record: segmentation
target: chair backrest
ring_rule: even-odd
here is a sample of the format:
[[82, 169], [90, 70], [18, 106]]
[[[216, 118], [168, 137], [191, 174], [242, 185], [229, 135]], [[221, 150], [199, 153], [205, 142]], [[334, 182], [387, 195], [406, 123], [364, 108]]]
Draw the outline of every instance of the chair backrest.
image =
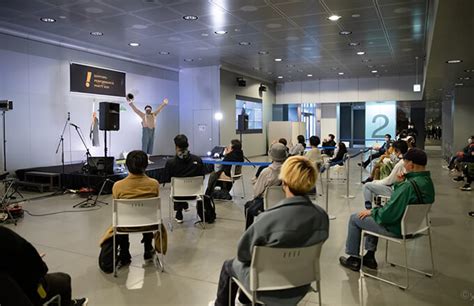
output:
[[171, 177], [171, 191], [170, 193], [171, 197], [184, 196], [196, 196], [194, 197], [200, 196], [204, 194], [204, 178], [201, 176], [194, 177]]
[[161, 201], [159, 197], [153, 197], [155, 198], [137, 199], [113, 199], [113, 226], [118, 227], [130, 227], [147, 226], [161, 224], [162, 220]]
[[282, 187], [283, 186], [269, 186], [271, 187], [267, 187], [264, 193], [264, 209], [267, 210], [273, 207], [285, 198], [285, 193]]
[[232, 165], [231, 168], [231, 178], [234, 179], [239, 179], [242, 175], [242, 166], [238, 165]]
[[280, 248], [256, 246], [253, 249], [252, 261], [250, 268], [250, 290], [255, 291], [261, 291], [282, 290], [302, 286], [320, 280], [320, 269], [319, 260], [322, 246], [324, 242], [307, 247], [295, 248]]
[[428, 214], [430, 209], [432, 205], [430, 204], [410, 204], [406, 207], [401, 223], [402, 236], [409, 235], [414, 235], [426, 231], [430, 226], [428, 218]]

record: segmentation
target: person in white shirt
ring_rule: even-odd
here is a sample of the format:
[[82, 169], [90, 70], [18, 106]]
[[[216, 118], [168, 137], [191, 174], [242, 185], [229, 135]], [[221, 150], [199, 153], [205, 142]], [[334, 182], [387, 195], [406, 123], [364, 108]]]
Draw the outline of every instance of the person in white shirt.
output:
[[142, 151], [146, 152], [149, 158], [152, 153], [154, 142], [154, 136], [156, 124], [156, 120], [157, 116], [168, 103], [169, 102], [166, 97], [159, 106], [156, 111], [152, 111], [152, 107], [150, 105], [146, 105], [143, 112], [136, 107], [133, 102], [133, 95], [128, 94], [126, 98], [129, 104], [132, 109], [142, 120]]
[[304, 156], [306, 157], [313, 162], [316, 167], [316, 168], [319, 172], [319, 170], [323, 162], [322, 155], [318, 147], [320, 143], [320, 138], [317, 136], [311, 136], [309, 139], [311, 150], [307, 151]]
[[297, 137], [298, 143], [291, 147], [289, 153], [290, 156], [303, 155], [306, 146], [305, 137], [302, 135], [298, 135]]
[[380, 195], [390, 197], [393, 192], [392, 185], [397, 182], [399, 176], [405, 174], [405, 170], [402, 156], [408, 151], [408, 146], [407, 141], [399, 140], [392, 144], [395, 152], [393, 156], [391, 156], [391, 160], [398, 159], [398, 161], [390, 173], [390, 175], [380, 180], [375, 180], [371, 182], [366, 183], [363, 190], [364, 198], [364, 202], [366, 209], [372, 209], [372, 197]]

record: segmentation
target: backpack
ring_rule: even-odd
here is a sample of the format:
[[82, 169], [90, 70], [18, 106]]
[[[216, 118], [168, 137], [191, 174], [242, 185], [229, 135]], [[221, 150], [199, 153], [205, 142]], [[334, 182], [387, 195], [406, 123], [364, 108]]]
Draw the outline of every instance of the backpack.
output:
[[203, 220], [203, 203], [204, 201], [205, 221], [208, 223], [214, 223], [216, 216], [215, 206], [214, 202], [212, 198], [206, 195], [204, 195], [202, 199], [197, 201], [197, 213], [201, 221]]
[[211, 198], [221, 200], [232, 200], [232, 196], [230, 195], [229, 191], [228, 191], [224, 188], [220, 189], [222, 190], [214, 190], [211, 195]]

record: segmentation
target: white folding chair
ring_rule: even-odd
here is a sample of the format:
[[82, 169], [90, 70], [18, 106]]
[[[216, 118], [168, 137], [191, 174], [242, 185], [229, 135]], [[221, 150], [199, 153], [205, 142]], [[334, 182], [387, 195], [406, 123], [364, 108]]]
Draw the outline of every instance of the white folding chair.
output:
[[[113, 218], [112, 222], [113, 230], [113, 257], [114, 277], [117, 277], [116, 260], [116, 238], [117, 234], [122, 234], [145, 233], [157, 231], [160, 234], [161, 250], [163, 250], [163, 239], [161, 228], [162, 221], [161, 200], [158, 196], [153, 198], [137, 199], [113, 199]], [[161, 253], [161, 260], [159, 260], [159, 265], [161, 265], [161, 271], [164, 271], [163, 251]]]
[[285, 193], [282, 187], [283, 186], [271, 186], [267, 188], [266, 189], [264, 193], [264, 199], [263, 204], [264, 202], [264, 210], [268, 210], [268, 209], [273, 207], [285, 198]]
[[[171, 177], [171, 188], [169, 200], [169, 223], [170, 231], [174, 230], [173, 229], [172, 219], [173, 205], [171, 205], [175, 202], [185, 202], [202, 200], [204, 193], [204, 176], [197, 176], [195, 177]], [[202, 225], [205, 229], [205, 208], [203, 202], [203, 216]], [[183, 197], [186, 197], [186, 199], [179, 199]]]
[[[361, 278], [368, 276], [398, 287], [405, 290], [409, 287], [409, 279], [408, 270], [423, 274], [428, 277], [434, 276], [434, 264], [432, 248], [431, 231], [429, 218], [428, 214], [432, 204], [409, 204], [404, 213], [401, 223], [402, 238], [395, 238], [364, 230], [362, 230], [361, 237], [360, 255], [362, 259], [360, 274]], [[406, 281], [405, 285], [387, 280], [387, 279], [368, 273], [363, 270], [364, 238], [366, 234], [378, 237], [386, 240], [386, 244], [385, 261], [393, 266], [405, 267]], [[415, 239], [425, 233], [428, 235], [432, 270], [431, 273], [408, 267], [407, 256], [407, 250], [406, 246], [407, 242]], [[404, 261], [405, 265], [396, 264], [388, 261], [388, 247], [389, 241], [402, 245], [404, 250]]]
[[[242, 166], [238, 165], [232, 165], [230, 174], [231, 174], [230, 178], [219, 178], [218, 181], [231, 182], [233, 185], [235, 181], [240, 180], [242, 185], [243, 196], [240, 197], [243, 199], [244, 199], [246, 195], [245, 191], [245, 187], [243, 175], [243, 171]], [[234, 194], [235, 196], [235, 191]]]
[[[297, 248], [279, 248], [258, 246], [254, 246], [250, 268], [250, 277], [249, 288], [246, 288], [236, 277], [231, 277], [231, 285], [234, 281], [243, 293], [252, 301], [252, 305], [259, 303], [264, 304], [257, 299], [257, 291], [269, 291], [289, 289], [305, 285], [310, 285], [316, 281], [316, 289], [310, 286], [311, 291], [318, 292], [319, 300], [319, 304], [322, 305], [321, 300], [320, 271], [320, 266], [319, 262], [322, 246], [324, 242], [320, 243], [312, 246]], [[229, 297], [229, 305], [231, 305], [231, 300]]]

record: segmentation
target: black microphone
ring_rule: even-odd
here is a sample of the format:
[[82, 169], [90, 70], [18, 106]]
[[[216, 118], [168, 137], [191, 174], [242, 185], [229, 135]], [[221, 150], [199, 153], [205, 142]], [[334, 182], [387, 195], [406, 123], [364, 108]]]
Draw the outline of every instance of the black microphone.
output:
[[80, 127], [72, 123], [69, 124], [77, 129], [80, 128]]
[[68, 115], [67, 119], [69, 122], [70, 118], [70, 112], [67, 113]]

